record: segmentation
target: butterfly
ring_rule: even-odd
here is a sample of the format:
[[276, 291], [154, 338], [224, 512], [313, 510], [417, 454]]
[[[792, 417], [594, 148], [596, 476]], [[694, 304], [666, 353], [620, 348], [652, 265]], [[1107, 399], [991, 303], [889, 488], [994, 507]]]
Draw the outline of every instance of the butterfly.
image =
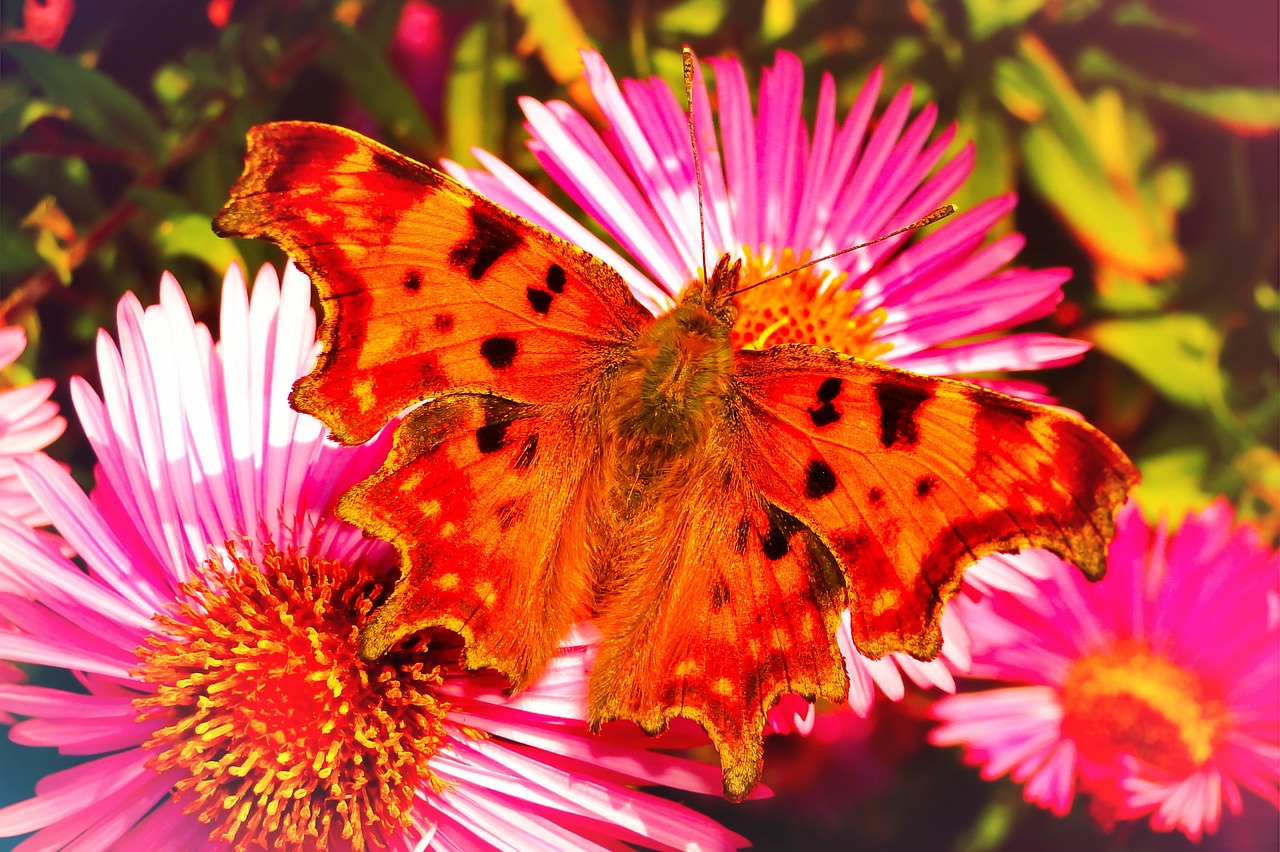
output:
[[338, 515], [399, 548], [401, 575], [360, 638], [362, 655], [372, 660], [415, 632], [441, 627], [462, 634], [468, 668], [493, 667], [520, 689], [539, 674], [572, 624], [591, 618], [603, 636], [587, 689], [590, 722], [630, 719], [652, 734], [679, 716], [700, 722], [719, 751], [726, 797], [740, 801], [760, 779], [766, 713], [783, 693], [843, 702], [849, 681], [835, 636], [847, 608], [856, 646], [870, 658], [901, 651], [928, 660], [940, 651], [943, 603], [958, 590], [965, 568], [986, 554], [1043, 546], [1101, 577], [1115, 513], [1138, 474], [1113, 442], [1077, 417], [968, 384], [919, 375], [800, 343], [750, 351], [731, 346], [741, 265], [727, 255], [665, 315], [653, 317], [608, 265], [435, 171], [352, 131], [313, 123], [280, 121], [251, 129], [245, 170], [214, 223], [219, 235], [268, 238], [296, 260], [317, 285], [324, 314], [319, 361], [293, 388], [291, 404], [323, 421], [346, 445], [364, 442], [405, 411], [384, 466], [340, 500]]

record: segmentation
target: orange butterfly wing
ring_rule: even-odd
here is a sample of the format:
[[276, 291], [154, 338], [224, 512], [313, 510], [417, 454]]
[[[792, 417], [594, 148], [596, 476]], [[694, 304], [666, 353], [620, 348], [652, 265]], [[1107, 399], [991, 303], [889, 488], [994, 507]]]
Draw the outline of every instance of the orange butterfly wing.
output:
[[810, 346], [793, 345], [737, 353], [725, 416], [708, 437], [697, 461], [673, 474], [687, 498], [672, 505], [654, 504], [634, 520], [652, 528], [629, 531], [649, 546], [600, 600], [597, 619], [605, 638], [593, 674], [588, 700], [594, 721], [628, 718], [655, 732], [677, 714], [700, 721], [719, 749], [727, 797], [741, 800], [759, 779], [766, 713], [782, 693], [843, 701], [849, 684], [836, 637], [844, 608], [850, 609], [855, 644], [871, 658], [899, 650], [928, 659], [940, 651], [942, 604], [959, 589], [965, 568], [987, 553], [1043, 546], [1075, 562], [1094, 578], [1101, 577], [1115, 513], [1137, 473], [1111, 441], [1077, 418], [968, 384], [913, 374]]
[[[820, 540], [792, 518], [761, 499], [752, 485], [733, 472], [733, 463], [724, 454], [712, 453], [694, 470], [681, 472], [689, 499], [651, 513], [649, 539], [654, 545], [600, 602], [597, 623], [605, 637], [593, 669], [588, 698], [592, 722], [632, 718], [651, 734], [662, 730], [670, 717], [681, 716], [700, 722], [716, 745], [724, 772], [724, 795], [735, 801], [743, 799], [759, 780], [763, 759], [763, 731], [766, 713], [787, 692], [841, 703], [848, 694], [848, 677], [835, 637], [847, 601], [840, 567]], [[726, 425], [709, 443], [731, 438]]]
[[589, 254], [497, 206], [446, 176], [352, 131], [308, 122], [278, 122], [251, 129], [245, 171], [213, 225], [221, 236], [264, 237], [282, 247], [308, 274], [319, 291], [324, 317], [320, 332], [323, 348], [317, 368], [297, 382], [292, 400], [297, 409], [321, 419], [345, 443], [364, 442], [409, 405], [446, 391], [493, 393], [523, 402], [568, 400], [597, 378], [606, 361], [617, 358], [651, 316], [636, 300], [615, 271]]
[[293, 388], [292, 404], [326, 423], [346, 443], [365, 441], [408, 406], [433, 397], [398, 426], [392, 451], [381, 472], [353, 489], [339, 504], [340, 516], [397, 545], [402, 555], [402, 577], [361, 638], [366, 655], [375, 656], [406, 634], [435, 625], [457, 630], [467, 639], [467, 665], [498, 667], [519, 684], [538, 672], [573, 619], [589, 616], [593, 590], [584, 553], [577, 506], [595, 480], [585, 478], [593, 447], [601, 446], [594, 422], [580, 408], [598, 397], [604, 374], [627, 352], [639, 328], [653, 320], [611, 268], [574, 246], [500, 208], [438, 172], [350, 131], [319, 124], [285, 121], [251, 129], [245, 172], [214, 224], [221, 236], [265, 237], [286, 250], [313, 279], [324, 310], [319, 363]]
[[507, 674], [518, 688], [538, 674], [572, 624], [590, 617], [595, 591], [584, 546], [585, 505], [600, 482], [586, 473], [599, 462], [599, 444], [574, 426], [584, 420], [561, 408], [517, 403], [490, 395], [452, 394], [429, 401], [406, 415], [395, 434], [394, 447], [381, 471], [352, 488], [341, 500], [338, 513], [378, 537], [394, 543], [403, 556], [402, 577], [361, 634], [361, 653], [370, 660], [380, 656], [402, 637], [428, 627], [445, 627], [464, 636], [466, 664], [472, 668], [491, 666]]
[[1083, 421], [1067, 414], [965, 383], [918, 375], [801, 344], [737, 353], [735, 373], [743, 409], [742, 466], [763, 497], [799, 519], [822, 538], [846, 572], [855, 645], [870, 658], [900, 651], [928, 660], [941, 650], [940, 620], [943, 603], [957, 591], [965, 568], [986, 554], [1034, 547], [1052, 550], [1097, 580], [1104, 573], [1108, 542], [1114, 534], [1114, 515], [1139, 476], [1129, 461], [1109, 439]]

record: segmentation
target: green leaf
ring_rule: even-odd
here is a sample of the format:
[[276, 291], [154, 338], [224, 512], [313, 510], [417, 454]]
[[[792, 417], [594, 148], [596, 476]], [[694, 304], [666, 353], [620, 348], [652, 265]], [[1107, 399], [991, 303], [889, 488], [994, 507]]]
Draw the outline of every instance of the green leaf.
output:
[[719, 29], [729, 10], [723, 0], [686, 0], [667, 9], [656, 17], [656, 28], [661, 32], [690, 36], [704, 37], [710, 35]]
[[511, 5], [524, 20], [526, 27], [525, 37], [536, 47], [552, 77], [563, 86], [581, 78], [583, 71], [580, 50], [593, 45], [571, 4], [566, 0], [511, 0]]
[[1056, 59], [1038, 39], [1028, 36], [1020, 40], [1019, 60], [1007, 60], [997, 66], [997, 94], [1010, 110], [1021, 118], [1035, 117], [1020, 139], [1023, 159], [1032, 183], [1101, 267], [1117, 267], [1122, 274], [1159, 280], [1181, 269], [1185, 261], [1174, 234], [1176, 211], [1170, 202], [1186, 199], [1188, 191], [1172, 172], [1165, 174], [1150, 164], [1156, 137], [1144, 114], [1113, 90], [1102, 90], [1086, 102]]
[[1000, 30], [1023, 23], [1044, 6], [1045, 0], [965, 0], [965, 6], [968, 13], [971, 35], [975, 41], [982, 41]]
[[1209, 452], [1202, 444], [1188, 444], [1168, 449], [1160, 453], [1137, 459], [1136, 463], [1143, 479], [1133, 492], [1149, 521], [1158, 521], [1162, 516], [1174, 525], [1189, 511], [1201, 509], [1212, 501], [1213, 495], [1207, 492], [1201, 484], [1209, 467]]
[[238, 263], [244, 269], [244, 261], [234, 242], [220, 238], [211, 229], [209, 216], [200, 213], [188, 212], [170, 216], [159, 223], [154, 230], [153, 237], [162, 257], [166, 259], [182, 256], [191, 257], [206, 264], [218, 274], [222, 275], [231, 264]]
[[1089, 48], [1082, 53], [1079, 62], [1079, 75], [1082, 80], [1121, 83], [1136, 91], [1216, 122], [1239, 134], [1248, 135], [1263, 135], [1280, 128], [1280, 91], [1270, 88], [1255, 88], [1236, 86], [1193, 88], [1158, 80], [1152, 80], [1125, 65], [1099, 48]]
[[470, 148], [477, 147], [492, 150], [496, 147], [496, 131], [492, 122], [486, 117], [498, 114], [486, 108], [490, 101], [501, 96], [500, 88], [494, 84], [492, 68], [488, 60], [491, 29], [485, 19], [480, 19], [462, 34], [456, 44], [452, 72], [448, 79], [445, 102], [450, 158], [464, 164], [473, 164], [475, 160], [470, 153]]
[[[962, 92], [957, 116], [958, 130], [957, 137], [948, 154], [955, 154], [971, 139], [978, 152], [971, 175], [949, 199], [963, 211], [991, 198], [1013, 191], [1016, 187], [1017, 175], [1016, 149], [1012, 142], [1006, 120], [999, 112], [998, 105], [974, 91]], [[1009, 217], [996, 225], [997, 232], [1007, 233], [1013, 222]]]
[[19, 63], [22, 69], [43, 92], [47, 100], [66, 108], [71, 120], [99, 140], [113, 147], [123, 147], [146, 155], [153, 160], [159, 160], [163, 153], [163, 131], [142, 102], [106, 75], [82, 65], [71, 57], [45, 51], [28, 44], [8, 43], [3, 51]]
[[1173, 295], [1174, 287], [1162, 286], [1165, 282], [1153, 282], [1120, 273], [1113, 267], [1103, 267], [1097, 273], [1096, 304], [1099, 310], [1112, 314], [1147, 314], [1162, 309]]
[[41, 263], [41, 257], [29, 240], [18, 231], [0, 224], [0, 275], [21, 275], [35, 270]]
[[1186, 313], [1171, 313], [1147, 317], [1106, 320], [1093, 326], [1088, 335], [1098, 348], [1130, 367], [1167, 399], [1189, 408], [1204, 409], [1223, 397], [1223, 381], [1217, 362], [1223, 336], [1202, 315]]

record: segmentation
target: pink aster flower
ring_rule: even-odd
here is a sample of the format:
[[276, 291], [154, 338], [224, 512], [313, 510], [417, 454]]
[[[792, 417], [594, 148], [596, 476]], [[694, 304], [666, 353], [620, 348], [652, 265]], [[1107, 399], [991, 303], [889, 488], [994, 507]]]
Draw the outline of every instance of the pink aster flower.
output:
[[1007, 774], [1024, 785], [1025, 798], [1060, 815], [1068, 812], [1077, 789], [1092, 795], [1095, 812], [1103, 823], [1148, 816], [1156, 830], [1179, 830], [1194, 839], [1217, 830], [1223, 806], [1233, 813], [1241, 811], [1243, 786], [1280, 808], [1280, 630], [1276, 615], [1280, 563], [1250, 526], [1233, 527], [1233, 513], [1224, 501], [1187, 518], [1172, 537], [1163, 525], [1151, 530], [1132, 501], [1120, 514], [1104, 581], [1090, 585], [1073, 568], [1047, 553], [1032, 550], [1018, 558], [1042, 560], [1051, 570], [1034, 597], [993, 596], [975, 605], [973, 676], [1005, 682], [1010, 686], [943, 698], [933, 708], [942, 723], [930, 736], [937, 745], [964, 745], [966, 760], [981, 766], [985, 779]]
[[219, 343], [192, 316], [176, 280], [162, 280], [160, 305], [145, 309], [129, 294], [118, 305], [119, 347], [104, 333], [98, 339], [101, 397], [78, 378], [72, 388], [77, 413], [98, 456], [97, 487], [87, 497], [60, 467], [40, 454], [18, 463], [18, 473], [88, 570], [76, 566], [52, 540], [9, 519], [0, 519], [0, 613], [14, 628], [0, 631], [0, 659], [69, 669], [84, 688], [77, 692], [23, 684], [0, 684], [0, 708], [22, 718], [10, 731], [14, 742], [85, 756], [87, 762], [41, 779], [33, 798], [0, 808], [0, 837], [37, 832], [27, 843], [39, 849], [78, 845], [110, 849], [408, 848], [549, 850], [616, 848], [623, 842], [658, 848], [732, 848], [745, 842], [709, 819], [632, 786], [654, 784], [715, 794], [721, 786], [719, 769], [650, 751], [628, 730], [591, 736], [583, 720], [590, 637], [571, 635], [543, 678], [514, 700], [503, 697], [501, 680], [460, 670], [457, 639], [445, 633], [406, 641], [372, 664], [358, 658], [356, 636], [396, 568], [392, 550], [332, 516], [337, 497], [380, 464], [386, 441], [349, 449], [332, 443], [319, 423], [288, 408], [288, 389], [315, 357], [315, 324], [306, 277], [290, 267], [282, 283], [265, 267], [249, 301], [240, 273], [231, 270], [224, 284]]
[[[51, 379], [41, 379], [19, 387], [0, 389], [0, 515], [11, 517], [26, 525], [38, 526], [48, 522], [17, 478], [14, 459], [41, 450], [62, 434], [66, 424], [65, 419], [58, 415], [58, 406], [49, 400], [55, 384]], [[13, 364], [25, 348], [26, 338], [24, 330], [18, 327], [0, 327], [0, 372]], [[4, 380], [0, 378], [0, 388], [5, 388]]]
[[[742, 66], [734, 60], [709, 60], [717, 79], [718, 121], [700, 75], [694, 82], [694, 114], [701, 160], [708, 263], [727, 253], [744, 258], [744, 284], [790, 270], [799, 263], [859, 244], [908, 225], [945, 203], [972, 171], [976, 154], [971, 143], [946, 160], [956, 132], [953, 125], [930, 139], [938, 112], [932, 103], [911, 119], [911, 88], [898, 92], [876, 122], [872, 120], [883, 78], [874, 70], [842, 122], [837, 119], [835, 80], [824, 74], [812, 131], [801, 116], [803, 73], [798, 57], [779, 51], [774, 67], [764, 71], [756, 113]], [[736, 345], [755, 348], [793, 342], [811, 343], [935, 376], [1038, 369], [1073, 363], [1089, 345], [1045, 333], [1005, 333], [1016, 325], [1048, 315], [1060, 301], [1069, 269], [1007, 268], [1025, 241], [1016, 233], [987, 242], [988, 232], [1016, 203], [1008, 194], [962, 212], [917, 239], [905, 234], [832, 259], [739, 295], [740, 317], [733, 330]], [[615, 267], [650, 310], [664, 312], [703, 266], [693, 159], [682, 100], [661, 80], [617, 82], [598, 53], [584, 51], [585, 74], [609, 129], [598, 131], [567, 103], [522, 99], [532, 152], [550, 176], [623, 247], [623, 257], [498, 159], [483, 151], [474, 151], [485, 171], [444, 164], [455, 177], [515, 212], [577, 244]], [[931, 662], [894, 654], [873, 662], [855, 651], [847, 622], [839, 638], [849, 664], [852, 707], [865, 715], [878, 689], [897, 700], [905, 693], [904, 675], [922, 687], [955, 688], [951, 671], [968, 667], [968, 644], [960, 606], [943, 614], [943, 654]], [[1014, 563], [986, 560], [970, 570], [967, 595], [986, 585], [1027, 586]], [[773, 719], [775, 727], [806, 729], [813, 721], [800, 702], [786, 702]], [[1044, 387], [1027, 381], [981, 381], [997, 389], [1044, 402]]]

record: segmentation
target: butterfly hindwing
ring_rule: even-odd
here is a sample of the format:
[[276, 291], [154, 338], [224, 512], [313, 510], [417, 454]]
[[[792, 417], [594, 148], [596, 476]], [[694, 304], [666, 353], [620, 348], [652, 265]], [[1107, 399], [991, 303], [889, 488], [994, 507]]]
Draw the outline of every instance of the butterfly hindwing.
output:
[[855, 645], [871, 658], [899, 650], [927, 660], [937, 654], [941, 641], [939, 625], [943, 603], [958, 589], [965, 568], [986, 554], [1036, 547], [1054, 551], [1096, 579], [1102, 575], [1115, 512], [1138, 477], [1124, 455], [1102, 434], [1077, 417], [965, 383], [914, 374], [813, 347], [796, 345], [736, 353], [735, 373], [741, 404], [743, 466], [764, 497], [803, 521], [826, 541], [846, 571]]
[[214, 222], [223, 236], [266, 237], [297, 260], [319, 290], [324, 316], [320, 332], [323, 349], [317, 368], [297, 383], [292, 399], [296, 407], [323, 420], [344, 443], [363, 442], [408, 405], [446, 391], [492, 392], [525, 402], [563, 401], [581, 390], [650, 317], [608, 265], [468, 190], [445, 175], [349, 130], [306, 122], [278, 122], [251, 129], [245, 172], [233, 187], [231, 200]]
[[457, 394], [431, 400], [409, 413], [396, 431], [394, 445], [381, 471], [349, 491], [339, 503], [339, 515], [397, 546], [402, 555], [402, 577], [361, 636], [362, 654], [376, 659], [400, 638], [425, 628], [442, 627], [461, 633], [466, 640], [466, 662], [469, 667], [493, 666], [521, 685], [550, 658], [560, 637], [577, 621], [589, 615], [593, 590], [582, 548], [583, 503], [590, 494], [584, 473], [596, 461], [586, 448], [595, 443], [576, 431], [579, 420], [569, 413], [487, 395]]
[[729, 799], [742, 800], [758, 782], [763, 758], [763, 731], [767, 712], [784, 693], [841, 702], [848, 693], [848, 678], [835, 637], [846, 602], [843, 575], [827, 547], [794, 518], [758, 498], [750, 484], [734, 474], [728, 458], [712, 453], [706, 466], [683, 475], [694, 498], [653, 514], [648, 548], [636, 561], [622, 561], [628, 569], [600, 599], [597, 623], [605, 637], [592, 673], [588, 702], [592, 722], [631, 718], [652, 733], [663, 729], [671, 717], [681, 716], [700, 722], [717, 747], [724, 773], [724, 792]]

